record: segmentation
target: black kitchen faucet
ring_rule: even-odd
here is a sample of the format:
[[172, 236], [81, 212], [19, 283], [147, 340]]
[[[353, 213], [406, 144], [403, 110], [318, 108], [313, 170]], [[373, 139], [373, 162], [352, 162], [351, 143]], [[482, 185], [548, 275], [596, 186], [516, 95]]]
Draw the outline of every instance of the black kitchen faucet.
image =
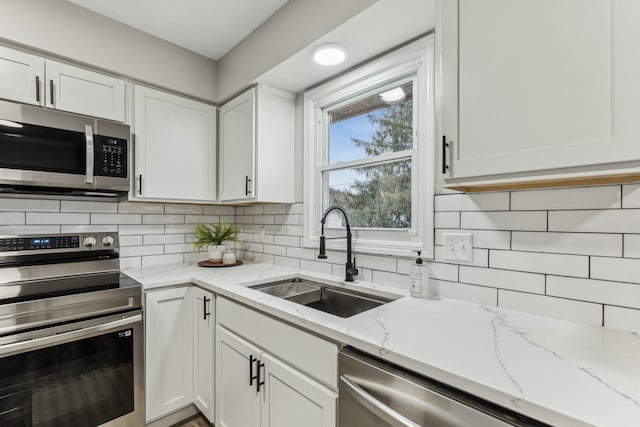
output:
[[[321, 229], [320, 244], [318, 259], [327, 259], [326, 250], [326, 241], [327, 237], [324, 236], [324, 226], [329, 213], [335, 210], [341, 212], [345, 220], [346, 224], [347, 254], [347, 261], [345, 265], [346, 269], [345, 276], [345, 282], [353, 282], [355, 276], [357, 276], [359, 272], [355, 264], [355, 257], [352, 258], [352, 234], [347, 215], [343, 208], [336, 205], [332, 205], [324, 211], [321, 221], [322, 227]], [[328, 237], [328, 239], [340, 239], [345, 237]]]

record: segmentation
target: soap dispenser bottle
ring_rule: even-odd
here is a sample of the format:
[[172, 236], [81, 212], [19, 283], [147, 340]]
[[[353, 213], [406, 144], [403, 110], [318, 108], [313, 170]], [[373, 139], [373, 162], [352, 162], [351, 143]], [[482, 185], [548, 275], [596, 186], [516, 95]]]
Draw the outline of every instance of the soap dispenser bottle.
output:
[[428, 266], [423, 261], [421, 257], [421, 251], [413, 251], [418, 253], [415, 263], [410, 266], [410, 293], [412, 297], [427, 298], [433, 298], [437, 297], [437, 293], [429, 286]]

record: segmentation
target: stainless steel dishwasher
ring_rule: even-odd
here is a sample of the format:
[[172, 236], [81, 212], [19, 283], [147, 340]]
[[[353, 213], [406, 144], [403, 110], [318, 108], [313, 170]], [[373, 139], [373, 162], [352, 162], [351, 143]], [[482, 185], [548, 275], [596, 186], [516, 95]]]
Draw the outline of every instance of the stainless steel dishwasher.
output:
[[347, 347], [339, 354], [339, 388], [338, 427], [477, 427], [512, 426], [548, 426], [435, 381], [422, 377], [390, 364], [363, 352]]

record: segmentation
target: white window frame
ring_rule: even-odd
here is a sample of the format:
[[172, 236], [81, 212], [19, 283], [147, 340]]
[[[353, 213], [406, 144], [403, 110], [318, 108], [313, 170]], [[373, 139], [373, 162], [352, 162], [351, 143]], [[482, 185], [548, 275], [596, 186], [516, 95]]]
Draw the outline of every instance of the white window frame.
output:
[[[358, 160], [328, 166], [328, 111], [345, 104], [353, 102], [371, 92], [397, 86], [399, 82], [414, 81], [413, 107], [414, 123], [414, 147], [411, 151], [412, 171], [412, 228], [405, 230], [362, 228], [353, 228], [353, 249], [361, 253], [382, 254], [400, 256], [410, 256], [412, 250], [421, 250], [426, 258], [434, 258], [434, 229], [433, 225], [434, 175], [435, 102], [434, 85], [434, 36], [430, 35], [394, 51], [367, 64], [304, 93], [304, 136], [305, 158], [304, 171], [305, 177], [303, 243], [305, 247], [319, 247], [320, 223], [323, 207], [322, 201], [326, 191], [322, 184], [322, 172], [348, 166], [352, 163], [356, 166], [363, 162]], [[327, 240], [327, 250], [344, 250], [346, 245], [344, 240]], [[344, 236], [344, 229], [329, 229], [325, 227], [325, 236]], [[405, 152], [383, 154], [379, 157], [389, 160], [409, 154]]]

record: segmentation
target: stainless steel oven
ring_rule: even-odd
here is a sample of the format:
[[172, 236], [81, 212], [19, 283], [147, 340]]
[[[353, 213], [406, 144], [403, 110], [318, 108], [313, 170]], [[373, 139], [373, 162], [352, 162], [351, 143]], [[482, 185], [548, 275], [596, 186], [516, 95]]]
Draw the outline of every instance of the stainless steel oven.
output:
[[106, 233], [35, 236], [0, 236], [0, 425], [10, 427], [79, 426], [139, 427], [144, 425], [142, 294], [140, 284], [119, 273], [118, 236]]
[[0, 186], [0, 190], [19, 192], [50, 192], [86, 195], [118, 195], [129, 190], [129, 180], [128, 161], [130, 157], [130, 127], [124, 124], [4, 101], [0, 101]]

